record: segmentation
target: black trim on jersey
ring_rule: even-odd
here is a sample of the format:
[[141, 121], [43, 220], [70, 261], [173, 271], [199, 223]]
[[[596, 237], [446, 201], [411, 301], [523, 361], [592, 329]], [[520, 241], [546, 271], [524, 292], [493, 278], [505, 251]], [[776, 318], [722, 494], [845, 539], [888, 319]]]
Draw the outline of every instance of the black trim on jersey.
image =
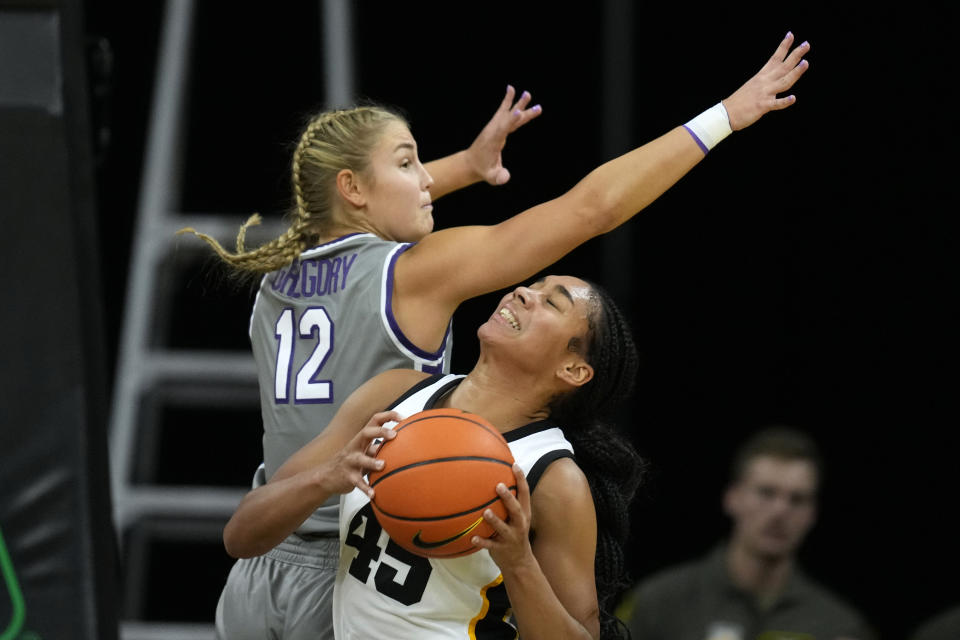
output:
[[424, 409], [422, 410], [432, 409], [436, 403], [440, 399], [453, 387], [457, 386], [465, 378], [461, 374], [439, 388], [424, 404]]
[[433, 374], [419, 382], [402, 394], [402, 395], [386, 408], [386, 410], [392, 410], [412, 395], [426, 387], [436, 382], [447, 374]]
[[527, 480], [531, 494], [534, 490], [540, 478], [548, 466], [553, 462], [562, 458], [568, 458], [575, 459], [573, 453], [566, 449], [558, 449], [543, 455], [533, 466], [527, 476]]
[[512, 442], [533, 434], [548, 430], [557, 426], [545, 420], [533, 422], [518, 428], [514, 429], [502, 434], [508, 442]]
[[489, 605], [486, 614], [475, 623], [474, 634], [475, 640], [515, 640], [518, 636], [517, 629], [506, 620], [511, 608], [511, 604], [506, 591], [506, 587], [501, 580], [498, 584], [488, 587], [484, 595]]

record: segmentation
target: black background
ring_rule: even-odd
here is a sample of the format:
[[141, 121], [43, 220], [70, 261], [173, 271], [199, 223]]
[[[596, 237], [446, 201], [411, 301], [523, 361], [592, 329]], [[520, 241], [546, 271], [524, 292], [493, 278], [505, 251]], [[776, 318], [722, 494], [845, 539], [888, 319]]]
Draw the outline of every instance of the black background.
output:
[[[707, 8], [679, 3], [637, 3], [632, 6], [630, 50], [619, 58], [632, 71], [625, 91], [634, 98], [626, 150], [671, 129], [729, 94], [761, 66], [788, 29], [812, 43], [811, 68], [795, 88], [797, 104], [731, 136], [678, 185], [617, 232], [632, 248], [614, 281], [602, 268], [605, 239], [591, 240], [550, 270], [592, 278], [613, 288], [632, 320], [643, 359], [637, 397], [623, 414], [623, 425], [653, 467], [635, 506], [630, 565], [636, 577], [702, 552], [727, 530], [719, 502], [730, 452], [747, 433], [768, 422], [792, 423], [813, 433], [825, 451], [827, 470], [820, 520], [800, 554], [807, 569], [866, 613], [885, 639], [903, 637], [917, 622], [960, 600], [955, 454], [957, 450], [954, 361], [957, 182], [949, 162], [956, 146], [954, 101], [956, 8], [950, 2], [814, 5], [747, 2]], [[366, 3], [354, 5], [357, 94], [404, 109], [426, 161], [466, 146], [495, 108], [507, 83], [530, 91], [544, 109], [542, 117], [510, 138], [504, 157], [514, 179], [500, 189], [481, 184], [436, 202], [437, 227], [498, 221], [564, 191], [609, 156], [602, 143], [604, 77], [618, 68], [604, 62], [602, 5], [539, 3]], [[287, 207], [288, 156], [304, 117], [324, 104], [318, 2], [248, 9], [227, 2], [204, 2], [199, 6], [182, 209], [195, 212], [278, 215]], [[100, 133], [97, 172], [104, 299], [111, 364], [115, 359], [162, 6], [159, 2], [118, 3], [101, 0], [86, 3], [87, 32], [110, 43], [114, 64], [107, 80], [92, 79], [94, 124]], [[211, 261], [183, 271], [180, 309], [164, 339], [174, 346], [244, 347], [250, 293], [226, 287]], [[255, 415], [239, 442], [215, 441], [217, 463], [195, 456], [196, 475], [216, 464], [243, 485], [259, 454]], [[476, 356], [474, 332], [498, 295], [463, 304], [455, 319], [455, 371], [467, 370]], [[211, 618], [217, 592], [195, 594]], [[191, 474], [181, 464], [167, 474]]]

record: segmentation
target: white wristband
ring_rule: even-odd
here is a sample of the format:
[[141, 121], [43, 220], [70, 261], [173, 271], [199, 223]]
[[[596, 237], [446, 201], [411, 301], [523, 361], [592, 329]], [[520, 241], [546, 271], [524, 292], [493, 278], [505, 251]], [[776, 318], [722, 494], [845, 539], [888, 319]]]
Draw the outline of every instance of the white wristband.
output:
[[722, 101], [689, 121], [684, 127], [691, 135], [704, 152], [706, 154], [722, 140], [732, 132], [729, 122], [729, 117]]

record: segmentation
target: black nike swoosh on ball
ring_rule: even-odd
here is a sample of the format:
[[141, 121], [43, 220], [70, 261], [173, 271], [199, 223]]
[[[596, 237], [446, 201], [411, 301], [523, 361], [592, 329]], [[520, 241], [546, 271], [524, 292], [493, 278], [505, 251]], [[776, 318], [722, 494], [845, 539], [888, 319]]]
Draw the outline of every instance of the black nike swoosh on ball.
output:
[[468, 534], [482, 522], [483, 518], [481, 517], [462, 531], [451, 537], [437, 541], [424, 541], [421, 537], [422, 531], [418, 531], [413, 538], [412, 543], [419, 548], [430, 549], [439, 547], [454, 541]]

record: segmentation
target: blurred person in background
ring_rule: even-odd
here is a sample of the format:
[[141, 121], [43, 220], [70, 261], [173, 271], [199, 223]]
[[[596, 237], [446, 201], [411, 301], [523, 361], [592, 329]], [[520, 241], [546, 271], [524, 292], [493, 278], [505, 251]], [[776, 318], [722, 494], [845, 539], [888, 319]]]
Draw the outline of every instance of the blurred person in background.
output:
[[816, 520], [818, 495], [822, 477], [822, 458], [814, 441], [798, 429], [776, 425], [761, 430], [744, 442], [734, 455], [730, 482], [723, 496], [723, 508], [733, 523], [729, 537], [715, 546], [706, 556], [659, 572], [641, 582], [628, 594], [617, 613], [627, 624], [635, 640], [752, 640], [756, 639], [835, 640], [872, 640], [877, 637], [860, 613], [835, 594], [806, 575], [798, 565], [796, 554]]

